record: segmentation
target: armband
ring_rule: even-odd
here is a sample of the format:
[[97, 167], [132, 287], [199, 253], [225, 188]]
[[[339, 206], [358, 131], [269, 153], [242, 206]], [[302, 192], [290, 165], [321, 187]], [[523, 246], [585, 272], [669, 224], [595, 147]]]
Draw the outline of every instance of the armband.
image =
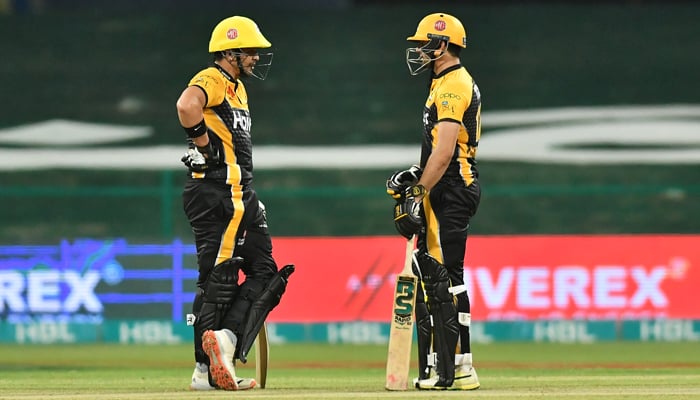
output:
[[193, 126], [188, 128], [187, 127], [183, 127], [188, 137], [193, 139], [201, 136], [207, 133], [207, 127], [203, 118], [200, 122]]

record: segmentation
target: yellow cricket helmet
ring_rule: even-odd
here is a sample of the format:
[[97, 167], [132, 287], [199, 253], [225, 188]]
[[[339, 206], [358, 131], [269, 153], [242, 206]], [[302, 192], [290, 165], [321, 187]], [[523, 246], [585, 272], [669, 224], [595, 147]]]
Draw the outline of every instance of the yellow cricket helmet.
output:
[[415, 34], [406, 39], [410, 41], [429, 42], [431, 39], [436, 38], [447, 41], [465, 49], [466, 47], [466, 32], [461, 22], [455, 17], [445, 13], [434, 13], [423, 18], [419, 23]]
[[249, 18], [241, 16], [235, 16], [224, 19], [217, 24], [212, 33], [209, 45], [209, 52], [212, 53], [231, 49], [254, 48], [268, 48], [272, 45], [263, 35], [255, 22]]

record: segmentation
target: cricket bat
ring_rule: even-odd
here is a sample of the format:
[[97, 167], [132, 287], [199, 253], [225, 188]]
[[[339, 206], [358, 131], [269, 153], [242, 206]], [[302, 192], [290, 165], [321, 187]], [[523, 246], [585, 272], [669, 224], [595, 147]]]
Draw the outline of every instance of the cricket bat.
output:
[[417, 278], [413, 273], [411, 268], [413, 251], [415, 243], [415, 235], [407, 241], [405, 259], [403, 270], [397, 275], [393, 306], [393, 310], [390, 330], [386, 371], [386, 379], [385, 388], [392, 391], [407, 390], [408, 386], [411, 355], [414, 324], [414, 310], [416, 295]]
[[265, 388], [268, 368], [269, 354], [269, 346], [266, 323], [263, 323], [255, 342], [256, 366], [256, 380], [260, 388]]

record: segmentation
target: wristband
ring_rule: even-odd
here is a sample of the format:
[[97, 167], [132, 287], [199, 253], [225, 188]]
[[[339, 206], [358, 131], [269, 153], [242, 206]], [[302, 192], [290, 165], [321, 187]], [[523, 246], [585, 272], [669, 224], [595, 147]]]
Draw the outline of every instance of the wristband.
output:
[[202, 136], [207, 133], [207, 127], [203, 118], [200, 122], [193, 126], [188, 128], [187, 127], [183, 127], [188, 137], [193, 139]]

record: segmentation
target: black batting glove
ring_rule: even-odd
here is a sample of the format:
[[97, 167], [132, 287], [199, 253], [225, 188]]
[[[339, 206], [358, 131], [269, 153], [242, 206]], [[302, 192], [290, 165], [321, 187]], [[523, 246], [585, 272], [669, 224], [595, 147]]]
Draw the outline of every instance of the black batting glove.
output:
[[389, 195], [397, 201], [401, 201], [407, 188], [417, 183], [422, 174], [422, 169], [417, 165], [412, 165], [409, 169], [401, 171], [397, 171], [392, 174], [386, 182], [386, 190]]
[[416, 197], [424, 196], [426, 192], [425, 188], [421, 185], [415, 185], [405, 189], [401, 196], [402, 200], [397, 202], [394, 207], [394, 222], [396, 230], [403, 236], [408, 239], [417, 234], [423, 229], [424, 221], [421, 212], [421, 204], [415, 201]]

